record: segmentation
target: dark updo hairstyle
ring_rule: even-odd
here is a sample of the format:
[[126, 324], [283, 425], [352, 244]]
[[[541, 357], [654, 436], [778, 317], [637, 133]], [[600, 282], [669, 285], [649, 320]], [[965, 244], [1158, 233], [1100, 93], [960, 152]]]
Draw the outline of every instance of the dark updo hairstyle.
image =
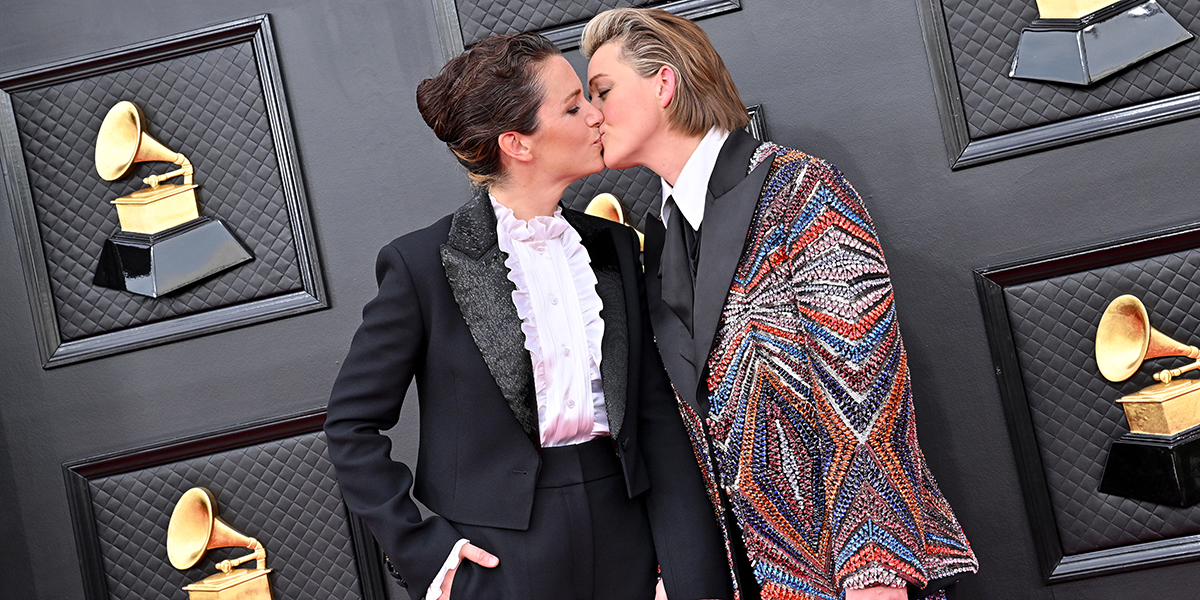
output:
[[495, 35], [486, 38], [445, 65], [437, 76], [422, 81], [417, 88], [417, 105], [424, 120], [440, 140], [444, 142], [468, 171], [469, 177], [476, 186], [487, 188], [504, 178], [498, 137], [509, 130], [531, 135], [538, 127], [537, 113], [543, 98], [543, 90], [536, 67], [543, 60], [561, 54], [560, 50], [546, 38], [538, 34], [522, 33], [513, 35]]

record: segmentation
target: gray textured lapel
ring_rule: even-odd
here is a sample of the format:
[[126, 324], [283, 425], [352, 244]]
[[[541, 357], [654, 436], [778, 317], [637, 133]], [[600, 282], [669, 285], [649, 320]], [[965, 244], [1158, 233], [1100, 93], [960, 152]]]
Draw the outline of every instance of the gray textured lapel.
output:
[[760, 198], [762, 189], [773, 162], [769, 156], [747, 175], [742, 176], [732, 188], [726, 188], [730, 168], [740, 168], [744, 174], [751, 164], [751, 157], [759, 143], [739, 129], [731, 138], [740, 148], [735, 147], [728, 158], [733, 164], [719, 178], [720, 159], [710, 184], [710, 191], [702, 227], [702, 238], [696, 284], [693, 314], [694, 322], [694, 358], [700, 372], [708, 359], [725, 302], [728, 296], [736, 269], [747, 241], [748, 230]]
[[604, 224], [592, 222], [594, 218], [572, 210], [563, 210], [563, 216], [580, 235], [582, 244], [588, 252], [593, 270], [597, 279], [596, 291], [603, 305], [600, 315], [605, 324], [601, 350], [603, 357], [600, 368], [611, 437], [616, 438], [622, 426], [625, 413], [628, 381], [628, 331], [625, 292], [621, 276], [615, 243], [611, 232]]
[[524, 335], [520, 327], [521, 322], [511, 296], [516, 287], [508, 278], [507, 255], [499, 249], [497, 242], [496, 219], [486, 193], [482, 192], [454, 213], [447, 242], [440, 247], [441, 258], [451, 289], [473, 339], [518, 422], [535, 445], [539, 439], [535, 391], [531, 359], [524, 345]]

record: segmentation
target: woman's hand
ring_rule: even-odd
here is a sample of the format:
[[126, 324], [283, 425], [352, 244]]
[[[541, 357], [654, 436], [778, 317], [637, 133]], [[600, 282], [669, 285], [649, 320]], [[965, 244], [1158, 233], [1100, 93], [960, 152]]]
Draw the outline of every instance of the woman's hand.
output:
[[[497, 566], [499, 562], [498, 558], [491, 554], [467, 542], [459, 551], [459, 558], [462, 560], [468, 560], [486, 568], [493, 568]], [[441, 593], [437, 600], [450, 600], [451, 589], [454, 576], [457, 568], [448, 570], [440, 586]]]
[[907, 600], [907, 589], [902, 587], [874, 587], [863, 589], [846, 589], [845, 600]]

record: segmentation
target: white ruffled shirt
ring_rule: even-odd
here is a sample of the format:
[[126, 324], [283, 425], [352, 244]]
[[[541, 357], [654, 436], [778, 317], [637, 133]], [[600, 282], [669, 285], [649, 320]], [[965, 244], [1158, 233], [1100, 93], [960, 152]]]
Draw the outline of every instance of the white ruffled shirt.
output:
[[[507, 254], [508, 278], [516, 285], [512, 295], [533, 367], [540, 438], [543, 447], [572, 445], [610, 434], [600, 372], [604, 323], [600, 316], [602, 303], [595, 289], [597, 281], [579, 234], [563, 219], [560, 208], [551, 216], [539, 216], [527, 221], [516, 218], [513, 211], [489, 196], [497, 221], [498, 248]], [[460, 564], [458, 553], [468, 540], [458, 540], [427, 592], [425, 600], [437, 600], [446, 573]]]
[[540, 438], [543, 448], [584, 442], [609, 433], [600, 370], [604, 323], [600, 316], [602, 303], [595, 289], [597, 281], [579, 234], [563, 219], [560, 208], [551, 216], [538, 216], [526, 221], [516, 218], [511, 210], [490, 197], [496, 215], [499, 248], [507, 254], [508, 278], [516, 285], [512, 298], [522, 323], [526, 349], [530, 352], [534, 374]]

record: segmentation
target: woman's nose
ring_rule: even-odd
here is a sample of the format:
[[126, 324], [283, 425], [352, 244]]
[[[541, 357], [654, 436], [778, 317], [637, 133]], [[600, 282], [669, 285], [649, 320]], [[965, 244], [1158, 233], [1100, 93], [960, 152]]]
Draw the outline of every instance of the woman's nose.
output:
[[604, 118], [602, 112], [592, 104], [589, 102], [584, 104], [588, 113], [586, 116], [586, 122], [589, 127], [597, 127], [603, 123]]

